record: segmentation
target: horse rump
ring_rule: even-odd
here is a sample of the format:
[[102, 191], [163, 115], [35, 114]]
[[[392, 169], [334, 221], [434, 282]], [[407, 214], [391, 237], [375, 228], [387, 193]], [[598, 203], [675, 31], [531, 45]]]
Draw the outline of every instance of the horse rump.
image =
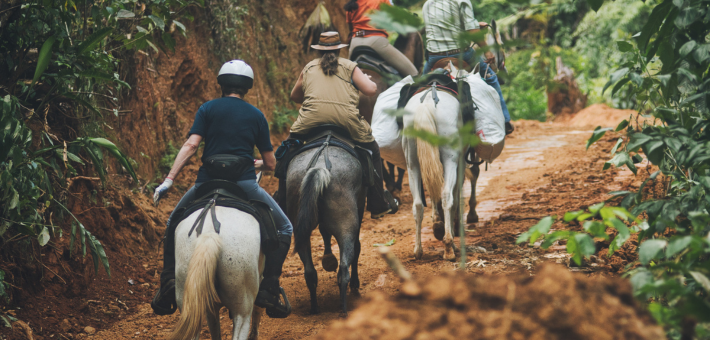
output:
[[[417, 153], [423, 182], [433, 202], [441, 200], [441, 194], [444, 182], [443, 173], [443, 166], [440, 157], [439, 147], [419, 138], [416, 141]], [[437, 127], [435, 115], [436, 109], [435, 104], [429, 93], [425, 99], [422, 105], [418, 105], [414, 117], [413, 125], [415, 129], [425, 131], [431, 134], [437, 134]]]
[[316, 167], [308, 170], [301, 183], [300, 192], [300, 204], [297, 216], [297, 223], [295, 224], [294, 237], [295, 243], [293, 252], [297, 252], [305, 247], [310, 237], [311, 233], [318, 225], [318, 201], [324, 190], [328, 187], [331, 178], [330, 171], [324, 168]]
[[197, 244], [189, 262], [183, 297], [183, 302], [180, 319], [173, 332], [170, 336], [170, 340], [191, 340], [196, 338], [201, 330], [202, 321], [208, 312], [216, 315], [220, 301], [215, 285], [217, 267], [222, 247], [222, 242], [219, 234], [213, 233], [204, 233], [197, 238]]

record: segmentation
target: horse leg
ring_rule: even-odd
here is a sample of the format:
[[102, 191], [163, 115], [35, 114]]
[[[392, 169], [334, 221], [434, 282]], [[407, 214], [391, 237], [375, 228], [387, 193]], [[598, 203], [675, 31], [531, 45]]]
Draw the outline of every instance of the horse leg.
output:
[[304, 275], [306, 283], [310, 293], [311, 305], [310, 314], [316, 314], [320, 313], [317, 301], [317, 293], [318, 277], [317, 272], [314, 266], [311, 251], [311, 243], [309, 239], [306, 245], [298, 253], [301, 260], [304, 266]]
[[252, 313], [251, 327], [250, 332], [248, 336], [248, 340], [258, 340], [259, 334], [259, 326], [261, 317], [263, 313], [263, 309], [259, 307], [255, 306], [254, 307]]
[[453, 233], [454, 217], [455, 208], [453, 209], [454, 204], [458, 202], [454, 196], [457, 179], [458, 165], [456, 160], [460, 159], [455, 151], [449, 148], [442, 147], [440, 149], [444, 172], [444, 186], [442, 192], [442, 206], [444, 213], [445, 233], [443, 241], [445, 247], [444, 260], [455, 260]]
[[361, 243], [358, 239], [355, 243], [355, 249], [354, 257], [353, 261], [351, 265], [351, 273], [350, 286], [352, 294], [358, 296], [360, 295], [359, 291], [360, 285], [358, 270], [358, 262], [361, 251]]
[[395, 188], [395, 178], [394, 165], [391, 163], [387, 162], [388, 171], [383, 166], [383, 178], [385, 185], [386, 189], [391, 192], [394, 192]]
[[[350, 270], [350, 266], [354, 259], [356, 251], [355, 249], [355, 245], [357, 238], [357, 234], [353, 240], [353, 235], [346, 234], [342, 239], [342, 243], [339, 239], [340, 253], [340, 264], [338, 274], [338, 282], [340, 290], [341, 306], [341, 317], [347, 317], [347, 289], [351, 279]], [[357, 231], [357, 227], [354, 227], [355, 231]]]
[[332, 251], [331, 242], [332, 236], [326, 228], [321, 228], [320, 231], [323, 239], [324, 245], [324, 252], [321, 263], [324, 270], [331, 272], [335, 272], [338, 267], [338, 262]]
[[444, 212], [441, 201], [433, 203], [432, 215], [433, 223], [433, 227], [432, 227], [434, 235], [437, 240], [442, 241], [444, 237], [445, 233]]
[[407, 138], [403, 143], [404, 150], [407, 161], [408, 173], [410, 188], [413, 198], [413, 207], [412, 207], [416, 225], [416, 229], [414, 255], [416, 259], [421, 259], [423, 255], [423, 249], [421, 243], [421, 225], [423, 218], [424, 211], [421, 175], [419, 167], [419, 163], [416, 146], [416, 138]]
[[[397, 168], [397, 173], [398, 173], [396, 181], [394, 185], [394, 189], [397, 190], [401, 191], [402, 189], [403, 180], [405, 172], [405, 169], [399, 168]], [[394, 171], [391, 172], [394, 174]]]
[[[219, 319], [219, 312], [220, 308], [213, 313], [208, 311], [206, 318], [210, 333], [211, 340], [221, 340], [221, 329]], [[197, 338], [199, 340], [199, 334]]]
[[[469, 210], [466, 221], [468, 223], [476, 223], [479, 221], [479, 217], [476, 212], [476, 207], [477, 203], [476, 196], [476, 186], [480, 173], [480, 164], [474, 164], [471, 170], [473, 176], [470, 181], [471, 187], [471, 195], [469, 201]], [[478, 158], [474, 156], [474, 161]]]
[[[238, 310], [233, 312], [233, 333], [232, 340], [247, 340], [250, 336], [250, 331], [249, 327], [254, 311], [253, 304], [249, 303], [245, 303], [238, 305]], [[257, 322], [256, 333], [258, 337], [258, 319]], [[221, 337], [214, 338], [213, 336], [213, 340], [221, 339]], [[219, 319], [217, 317], [217, 323], [219, 323]]]

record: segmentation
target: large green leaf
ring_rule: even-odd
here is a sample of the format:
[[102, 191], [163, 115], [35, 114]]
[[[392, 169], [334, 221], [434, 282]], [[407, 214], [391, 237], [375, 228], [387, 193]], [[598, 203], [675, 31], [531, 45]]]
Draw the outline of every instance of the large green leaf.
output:
[[692, 236], [684, 236], [675, 238], [669, 243], [665, 253], [666, 258], [670, 258], [674, 256], [682, 251], [689, 246], [692, 240]]
[[45, 41], [40, 50], [38, 58], [37, 64], [32, 82], [32, 86], [39, 80], [41, 76], [48, 66], [51, 59], [52, 52], [52, 48], [56, 39], [53, 35]]
[[389, 31], [393, 31], [403, 35], [420, 31], [423, 26], [421, 18], [400, 7], [393, 6], [386, 4], [381, 4], [379, 10], [369, 15], [371, 24], [375, 27]]
[[548, 216], [540, 220], [536, 225], [532, 227], [527, 231], [521, 234], [516, 241], [517, 244], [528, 241], [532, 244], [540, 237], [548, 233], [551, 227], [554, 222], [554, 217]]
[[110, 152], [129, 173], [133, 179], [137, 182], [138, 180], [134, 170], [132, 166], [128, 160], [128, 157], [120, 151], [116, 145], [110, 141], [104, 138], [87, 138], [86, 140], [90, 141], [90, 142], [100, 146]]
[[667, 241], [658, 239], [650, 239], [642, 243], [639, 248], [639, 260], [643, 265], [647, 265], [651, 261], [656, 258], [659, 252], [667, 245]]
[[593, 241], [591, 237], [587, 234], [583, 233], [578, 233], [569, 238], [567, 242], [567, 252], [572, 254], [572, 258], [577, 265], [581, 265], [582, 261], [582, 257], [587, 257], [594, 254], [596, 249]]
[[642, 29], [641, 33], [638, 39], [638, 44], [639, 48], [645, 56], [647, 49], [647, 45], [650, 39], [660, 28], [664, 20], [669, 13], [670, 9], [672, 5], [672, 0], [664, 0], [664, 2], [656, 6], [652, 11], [646, 23]]
[[94, 45], [98, 43], [106, 37], [113, 31], [113, 27], [106, 27], [96, 31], [92, 34], [77, 47], [77, 54], [83, 54], [92, 49]]
[[597, 12], [603, 4], [604, 2], [604, 0], [587, 0], [587, 2], [594, 11]]
[[592, 136], [589, 139], [586, 144], [586, 149], [587, 149], [594, 143], [600, 139], [604, 136], [606, 132], [612, 130], [612, 128], [601, 128], [601, 126], [598, 126], [593, 132]]

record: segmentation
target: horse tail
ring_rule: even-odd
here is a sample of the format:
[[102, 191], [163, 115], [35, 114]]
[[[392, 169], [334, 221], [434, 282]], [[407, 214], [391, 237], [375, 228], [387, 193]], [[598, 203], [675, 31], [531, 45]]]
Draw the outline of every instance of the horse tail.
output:
[[203, 320], [208, 312], [216, 315], [219, 299], [215, 285], [215, 281], [218, 261], [221, 253], [222, 241], [217, 233], [205, 233], [198, 237], [196, 246], [189, 263], [183, 296], [183, 304], [179, 321], [170, 337], [173, 340], [191, 340], [196, 338], [200, 333]]
[[294, 252], [302, 250], [308, 242], [312, 231], [318, 224], [318, 201], [323, 192], [328, 186], [331, 179], [331, 174], [327, 169], [316, 167], [308, 170], [301, 183], [300, 192], [300, 205], [297, 217], [297, 223], [295, 224], [294, 237], [295, 243], [294, 248]]
[[[444, 181], [443, 172], [443, 166], [440, 159], [440, 153], [439, 148], [421, 139], [417, 138], [416, 146], [423, 183], [433, 201], [439, 201], [441, 197], [441, 193]], [[433, 99], [428, 95], [422, 105], [418, 105], [414, 115], [414, 129], [421, 130], [437, 135], [437, 128], [435, 116], [436, 109]]]

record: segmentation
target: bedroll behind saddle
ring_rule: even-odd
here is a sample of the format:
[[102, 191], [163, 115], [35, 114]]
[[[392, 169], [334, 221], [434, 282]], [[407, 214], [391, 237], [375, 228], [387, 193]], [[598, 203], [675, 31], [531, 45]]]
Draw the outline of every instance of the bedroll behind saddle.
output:
[[264, 202], [256, 200], [249, 200], [241, 188], [231, 181], [221, 180], [214, 180], [203, 183], [197, 190], [196, 196], [199, 197], [185, 207], [176, 212], [176, 217], [171, 222], [173, 230], [183, 220], [198, 210], [203, 209], [196, 221], [190, 229], [189, 234], [195, 233], [201, 235], [204, 223], [207, 218], [211, 218], [216, 232], [219, 233], [221, 228], [221, 223], [217, 218], [215, 210], [216, 206], [228, 207], [237, 209], [253, 216], [258, 222], [260, 227], [262, 252], [269, 252], [279, 247], [278, 232], [272, 214], [271, 208]]
[[374, 168], [371, 155], [369, 151], [355, 144], [350, 137], [348, 132], [337, 125], [326, 124], [314, 129], [303, 135], [291, 135], [292, 138], [283, 142], [276, 152], [278, 162], [275, 171], [275, 177], [282, 179], [286, 179], [289, 163], [297, 155], [305, 151], [318, 148], [319, 150], [313, 158], [309, 167], [311, 166], [321, 153], [325, 151], [326, 159], [325, 157], [326, 167], [329, 168], [326, 148], [330, 146], [338, 147], [346, 151], [359, 160], [363, 170], [363, 182], [368, 186], [374, 185]]

